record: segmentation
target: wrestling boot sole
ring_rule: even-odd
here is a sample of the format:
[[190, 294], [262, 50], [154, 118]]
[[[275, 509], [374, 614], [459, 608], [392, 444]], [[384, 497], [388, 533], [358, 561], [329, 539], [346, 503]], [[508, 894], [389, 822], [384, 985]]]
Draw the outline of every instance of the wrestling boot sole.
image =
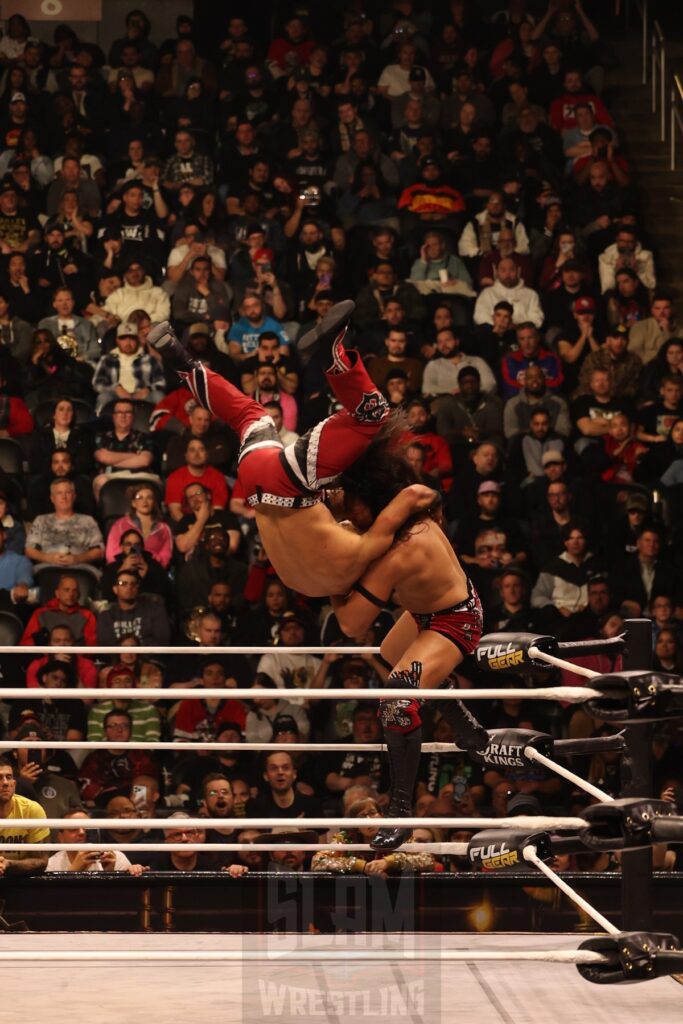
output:
[[196, 361], [191, 359], [168, 321], [162, 321], [152, 326], [148, 335], [148, 344], [162, 356], [163, 361], [178, 370], [190, 371], [198, 365]]
[[371, 841], [369, 845], [374, 850], [378, 852], [393, 852], [409, 839], [412, 833], [412, 828], [382, 828]]
[[348, 325], [355, 308], [355, 303], [351, 300], [344, 300], [334, 305], [322, 319], [320, 323], [316, 325], [301, 338], [297, 345], [297, 352], [312, 351], [322, 344], [330, 347], [337, 338]]

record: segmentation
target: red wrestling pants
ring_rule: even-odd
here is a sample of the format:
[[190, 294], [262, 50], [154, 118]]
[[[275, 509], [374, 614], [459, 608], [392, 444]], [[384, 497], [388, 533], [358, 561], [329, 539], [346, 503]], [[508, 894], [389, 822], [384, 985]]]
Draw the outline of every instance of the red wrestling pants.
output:
[[361, 455], [370, 444], [390, 410], [386, 401], [369, 377], [360, 357], [354, 352], [347, 352], [354, 364], [345, 372], [328, 372], [326, 376], [334, 396], [343, 405], [343, 409], [319, 423], [291, 445], [284, 447], [273, 422], [261, 405], [214, 372], [201, 365], [189, 373], [180, 374], [197, 401], [236, 432], [240, 439], [238, 476], [250, 506], [262, 503], [287, 507], [307, 507], [321, 500], [320, 489], [329, 484]]

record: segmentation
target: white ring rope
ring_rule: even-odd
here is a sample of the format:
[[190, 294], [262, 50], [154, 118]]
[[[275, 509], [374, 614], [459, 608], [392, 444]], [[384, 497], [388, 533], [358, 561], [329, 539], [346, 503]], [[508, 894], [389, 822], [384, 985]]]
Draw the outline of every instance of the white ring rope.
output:
[[[127, 827], [138, 829], [203, 829], [207, 827], [233, 829], [273, 829], [289, 825], [293, 828], [310, 828], [328, 831], [333, 828], [354, 829], [360, 827], [439, 828], [472, 830], [476, 832], [486, 829], [509, 829], [517, 831], [544, 831], [563, 830], [578, 831], [586, 828], [586, 821], [578, 817], [561, 817], [520, 815], [506, 818], [389, 817], [329, 818], [193, 818], [139, 818], [135, 819], [105, 818], [76, 819], [72, 818], [21, 818], [22, 828], [71, 829], [75, 827], [87, 829], [103, 828], [109, 830], [120, 831]], [[17, 818], [0, 818], [0, 828], [16, 828]], [[126, 821], [135, 822], [128, 826], [121, 824]]]
[[29, 690], [25, 687], [0, 687], [0, 700], [18, 698], [39, 700], [47, 697], [57, 699], [68, 697], [75, 699], [159, 699], [170, 700], [193, 699], [273, 699], [274, 695], [288, 698], [339, 700], [366, 700], [405, 699], [407, 695], [417, 699], [506, 700], [525, 700], [536, 699], [569, 703], [579, 703], [604, 696], [598, 691], [583, 687], [559, 687], [544, 688], [454, 689], [426, 689], [414, 690], [403, 688], [362, 689], [296, 688], [167, 688], [96, 688], [92, 687], [72, 688], [40, 687]]
[[528, 746], [524, 750], [524, 754], [528, 759], [537, 763], [545, 767], [549, 770], [578, 786], [586, 792], [594, 796], [601, 802], [612, 802], [614, 798], [602, 790], [583, 779], [570, 770], [559, 764], [532, 747]]
[[258, 654], [298, 654], [323, 655], [329, 653], [341, 655], [376, 655], [380, 653], [380, 647], [354, 646], [291, 646], [286, 647], [262, 646], [201, 646], [195, 645], [175, 646], [151, 646], [93, 645], [88, 647], [80, 646], [18, 645], [3, 645], [1, 649], [3, 654], [24, 656], [33, 655], [67, 654], [88, 657], [95, 655], [119, 655], [123, 652], [144, 655], [195, 655], [199, 656], [237, 654], [247, 655]]
[[[99, 843], [37, 843], [30, 846], [31, 851], [55, 852], [60, 851], [94, 851], [99, 852], [110, 851], [133, 852], [234, 852], [255, 851], [259, 852], [292, 850], [309, 852], [324, 851], [345, 853], [350, 852], [364, 852], [377, 853], [368, 844], [320, 843], [271, 843], [117, 843], [111, 844], [103, 840]], [[430, 853], [440, 856], [450, 855], [457, 856], [467, 856], [468, 844], [455, 842], [437, 843], [406, 843], [402, 844], [398, 852], [417, 853]], [[0, 851], [26, 852], [26, 844], [0, 842]], [[78, 828], [81, 819], [72, 819]], [[118, 832], [123, 832], [125, 828], [119, 828]]]
[[505, 951], [390, 949], [385, 951], [369, 950], [325, 950], [287, 952], [275, 951], [235, 950], [167, 951], [138, 949], [120, 950], [20, 950], [0, 950], [0, 962], [30, 962], [35, 965], [51, 961], [80, 961], [79, 966], [85, 968], [99, 962], [192, 962], [265, 962], [277, 964], [342, 961], [420, 962], [424, 961], [451, 962], [528, 961], [574, 964], [609, 964], [614, 962], [602, 954], [587, 950]]
[[[569, 671], [589, 679], [599, 677], [601, 673], [586, 667], [578, 665], [540, 650], [532, 645], [527, 652], [530, 658], [543, 660], [550, 665], [565, 670]], [[578, 651], [576, 656], [581, 656]], [[586, 652], [586, 656], [590, 653], [591, 652]]]
[[[146, 741], [142, 742], [129, 741], [116, 743], [116, 750], [197, 750], [238, 751], [277, 752], [335, 751], [346, 752], [386, 752], [386, 744], [354, 744], [351, 739], [346, 743], [322, 743], [318, 744], [278, 743], [228, 743], [193, 741], [163, 742]], [[602, 802], [611, 802], [614, 798], [530, 746], [526, 746], [523, 753], [529, 760], [537, 762], [549, 770], [573, 783]], [[0, 742], [0, 750], [32, 749], [41, 750], [45, 749], [108, 750], [112, 745], [110, 741], [48, 741], [6, 740]], [[466, 752], [453, 744], [443, 743], [426, 743], [421, 746], [422, 753], [443, 753]]]
[[620, 930], [601, 914], [569, 885], [554, 871], [537, 856], [537, 847], [529, 846], [523, 851], [524, 859], [533, 864], [544, 874], [567, 896], [578, 906], [582, 909], [609, 934], [614, 935], [619, 934]]
[[[346, 742], [328, 743], [303, 743], [225, 742], [196, 740], [192, 741], [136, 741], [116, 742], [116, 750], [162, 750], [185, 751], [209, 750], [213, 751], [264, 752], [286, 751], [299, 752], [385, 752], [387, 748], [383, 743], [369, 744], [354, 743], [351, 735]], [[32, 749], [39, 750], [84, 750], [111, 749], [112, 741], [81, 741], [25, 740], [0, 740], [0, 750]], [[453, 743], [441, 742], [422, 743], [421, 749], [423, 753], [444, 753], [467, 752]]]

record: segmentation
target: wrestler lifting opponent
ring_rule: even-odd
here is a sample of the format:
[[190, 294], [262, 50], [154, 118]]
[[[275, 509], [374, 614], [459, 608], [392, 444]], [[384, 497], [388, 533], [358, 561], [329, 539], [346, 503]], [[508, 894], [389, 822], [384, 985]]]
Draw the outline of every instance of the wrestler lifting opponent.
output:
[[232, 427], [239, 436], [238, 477], [254, 510], [260, 537], [273, 567], [285, 585], [311, 597], [347, 592], [371, 563], [390, 548], [396, 530], [417, 510], [432, 504], [434, 492], [421, 485], [412, 485], [386, 505], [367, 531], [360, 535], [341, 529], [322, 500], [322, 489], [335, 481], [341, 472], [353, 463], [383, 428], [390, 413], [389, 405], [369, 377], [358, 354], [343, 344], [355, 303], [346, 300], [333, 306], [324, 319], [299, 341], [300, 352], [329, 343], [332, 351], [332, 365], [326, 374], [331, 390], [344, 408], [317, 425], [285, 448], [274, 424], [261, 405], [202, 364], [190, 359], [167, 321], [154, 325], [148, 336], [149, 343], [175, 368], [199, 404]]
[[[391, 598], [405, 610], [382, 643], [381, 654], [393, 668], [385, 684], [390, 687], [423, 688], [452, 687], [449, 677], [465, 656], [473, 653], [481, 636], [483, 619], [480, 601], [443, 531], [428, 510], [417, 514], [398, 531], [391, 549], [374, 564], [345, 597], [332, 597], [332, 604], [342, 629], [349, 635], [358, 635], [374, 621], [378, 607], [386, 607]], [[412, 469], [400, 453], [391, 452], [389, 437], [375, 443], [341, 476], [347, 516], [358, 530], [366, 530], [391, 498], [415, 478]], [[410, 816], [421, 751], [420, 702], [415, 698], [395, 701], [382, 701], [379, 708], [389, 759], [391, 788], [388, 817]], [[482, 751], [490, 743], [487, 731], [459, 700], [435, 701], [435, 706], [452, 728], [457, 745], [471, 752]], [[411, 830], [402, 828], [382, 828], [370, 845], [379, 850], [394, 850], [409, 837]]]

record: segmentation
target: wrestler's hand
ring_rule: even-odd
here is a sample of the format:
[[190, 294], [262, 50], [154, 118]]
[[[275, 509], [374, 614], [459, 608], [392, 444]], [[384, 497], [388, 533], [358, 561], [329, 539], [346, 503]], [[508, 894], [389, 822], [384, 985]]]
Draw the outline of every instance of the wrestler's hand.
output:
[[437, 492], [431, 488], [421, 484], [413, 484], [406, 488], [404, 491], [411, 507], [411, 514], [428, 509], [434, 502], [437, 497]]
[[365, 867], [365, 874], [372, 876], [387, 877], [388, 864], [386, 858], [381, 858], [381, 859], [368, 862]]
[[241, 876], [248, 873], [249, 869], [247, 865], [239, 864], [233, 864], [231, 865], [226, 865], [221, 868], [221, 871], [227, 873], [233, 878]]

